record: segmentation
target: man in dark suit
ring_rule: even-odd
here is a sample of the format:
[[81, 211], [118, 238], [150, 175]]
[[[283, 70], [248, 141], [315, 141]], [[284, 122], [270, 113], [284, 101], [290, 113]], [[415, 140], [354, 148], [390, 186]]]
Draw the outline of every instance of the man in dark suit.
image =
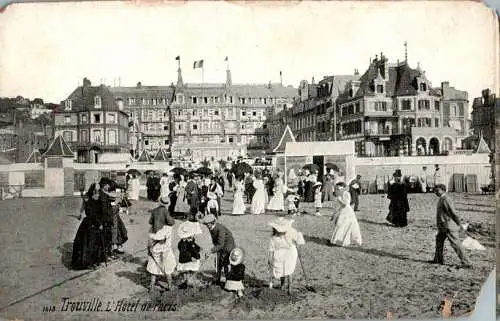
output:
[[223, 268], [224, 271], [224, 275], [226, 278], [228, 274], [229, 264], [229, 256], [231, 251], [235, 248], [235, 244], [233, 236], [229, 229], [223, 225], [217, 222], [216, 218], [213, 214], [209, 214], [203, 218], [202, 223], [208, 227], [214, 246], [211, 250], [212, 253], [216, 253], [216, 261], [217, 265], [216, 269], [217, 273], [215, 282], [218, 284], [222, 284], [221, 274]]
[[194, 178], [192, 174], [188, 174], [187, 177], [188, 178], [185, 189], [187, 201], [191, 209], [192, 208], [196, 208], [198, 211], [200, 200], [200, 194], [198, 186], [194, 180]]
[[444, 264], [444, 243], [446, 239], [448, 239], [452, 248], [453, 248], [461, 261], [462, 267], [466, 268], [470, 268], [472, 267], [462, 248], [459, 240], [456, 231], [452, 230], [450, 224], [450, 219], [460, 227], [460, 231], [466, 231], [466, 225], [462, 225], [454, 207], [452, 201], [446, 192], [446, 186], [443, 184], [436, 184], [434, 192], [439, 198], [437, 205], [437, 212], [436, 219], [438, 231], [436, 238], [436, 247], [435, 256], [431, 263], [436, 264]]

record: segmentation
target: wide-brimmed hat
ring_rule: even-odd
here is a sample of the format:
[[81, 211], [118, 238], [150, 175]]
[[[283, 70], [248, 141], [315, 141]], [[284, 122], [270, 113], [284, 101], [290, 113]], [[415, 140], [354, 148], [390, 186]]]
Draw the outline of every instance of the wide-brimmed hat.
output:
[[193, 225], [189, 224], [182, 224], [179, 226], [178, 233], [179, 238], [184, 238], [193, 237], [195, 234], [196, 236], [196, 231], [194, 230]]
[[217, 195], [213, 192], [208, 192], [207, 195], [208, 198], [211, 199], [217, 199]]
[[312, 186], [315, 187], [320, 186], [323, 184], [321, 182], [317, 182]]
[[159, 202], [159, 203], [165, 205], [169, 205], [170, 203], [170, 199], [168, 197], [164, 196], [165, 197], [160, 197]]
[[394, 172], [393, 177], [402, 177], [402, 174], [400, 169], [398, 169]]
[[241, 264], [243, 262], [244, 254], [243, 250], [239, 248], [235, 248], [230, 252], [229, 259], [230, 264], [235, 265]]
[[211, 214], [206, 215], [201, 221], [204, 224], [214, 223], [216, 220], [216, 219], [215, 215]]
[[279, 232], [287, 232], [291, 228], [294, 221], [295, 220], [289, 220], [281, 217], [276, 220], [269, 223], [268, 225], [269, 225]]

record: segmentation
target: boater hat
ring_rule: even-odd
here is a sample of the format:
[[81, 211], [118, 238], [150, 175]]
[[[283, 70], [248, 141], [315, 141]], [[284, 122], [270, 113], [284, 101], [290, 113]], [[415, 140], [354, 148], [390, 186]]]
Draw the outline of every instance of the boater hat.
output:
[[235, 248], [230, 252], [229, 261], [231, 265], [237, 265], [242, 263], [243, 262], [244, 254], [243, 250], [239, 248]]
[[286, 232], [291, 229], [294, 220], [288, 220], [281, 217], [276, 220], [272, 222], [269, 223], [269, 225], [279, 232]]
[[320, 186], [323, 184], [320, 182], [316, 182], [313, 186], [313, 187]]

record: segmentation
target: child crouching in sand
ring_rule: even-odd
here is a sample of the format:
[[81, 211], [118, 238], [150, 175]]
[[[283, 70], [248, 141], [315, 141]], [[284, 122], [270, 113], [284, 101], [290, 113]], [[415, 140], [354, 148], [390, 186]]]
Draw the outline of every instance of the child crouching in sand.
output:
[[146, 269], [151, 275], [150, 291], [152, 291], [156, 283], [157, 276], [165, 275], [167, 278], [168, 289], [172, 288], [172, 278], [171, 274], [174, 272], [176, 265], [175, 257], [171, 246], [172, 234], [172, 227], [176, 221], [168, 214], [166, 207], [169, 203], [168, 198], [162, 198], [160, 201], [160, 206], [156, 208], [152, 211], [149, 223], [151, 226], [149, 233], [148, 248], [148, 261]]
[[190, 211], [189, 220], [181, 224], [179, 227], [178, 233], [180, 240], [178, 244], [179, 254], [179, 263], [176, 269], [183, 274], [183, 282], [180, 286], [180, 288], [186, 288], [193, 285], [193, 281], [194, 273], [199, 271], [200, 267], [201, 249], [195, 240], [195, 235], [203, 234], [201, 228], [196, 220], [196, 208]]
[[244, 286], [242, 280], [243, 282], [245, 271], [245, 265], [241, 262], [243, 262], [244, 255], [243, 251], [239, 248], [235, 248], [230, 252], [229, 259], [230, 267], [228, 275], [226, 280], [225, 287], [226, 290], [231, 291], [235, 294], [237, 298], [241, 298], [243, 295]]
[[[283, 290], [287, 289], [287, 293], [290, 294], [292, 285], [292, 275], [294, 272], [298, 256], [297, 245], [303, 245], [305, 242], [302, 234], [292, 227], [294, 220], [289, 220], [282, 218], [280, 218], [268, 224], [272, 227], [273, 231], [269, 246], [269, 251], [268, 262], [272, 271], [271, 281], [268, 287], [273, 288], [273, 278], [280, 279], [282, 291]], [[285, 285], [287, 282], [287, 288]]]

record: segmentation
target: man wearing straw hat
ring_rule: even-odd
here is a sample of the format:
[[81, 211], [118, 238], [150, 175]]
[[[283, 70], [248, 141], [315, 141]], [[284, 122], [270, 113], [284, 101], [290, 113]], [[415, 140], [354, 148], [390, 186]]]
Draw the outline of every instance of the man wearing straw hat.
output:
[[435, 258], [429, 263], [438, 264], [444, 264], [444, 243], [447, 238], [450, 242], [450, 244], [460, 259], [463, 268], [470, 268], [472, 267], [461, 246], [455, 231], [450, 228], [449, 222], [452, 220], [460, 227], [460, 231], [466, 231], [466, 225], [461, 225], [460, 220], [448, 195], [446, 192], [446, 186], [443, 184], [437, 184], [435, 187], [435, 193], [439, 198], [437, 206], [437, 215], [436, 217], [438, 232], [436, 236], [436, 245]]
[[216, 278], [215, 283], [220, 285], [223, 281], [221, 277], [222, 268], [224, 270], [224, 275], [226, 278], [228, 274], [229, 262], [229, 256], [231, 252], [235, 247], [235, 244], [233, 236], [230, 230], [222, 224], [218, 223], [216, 217], [212, 214], [208, 214], [203, 218], [202, 223], [207, 226], [211, 235], [212, 240], [214, 246], [211, 251], [212, 253], [216, 253]]

